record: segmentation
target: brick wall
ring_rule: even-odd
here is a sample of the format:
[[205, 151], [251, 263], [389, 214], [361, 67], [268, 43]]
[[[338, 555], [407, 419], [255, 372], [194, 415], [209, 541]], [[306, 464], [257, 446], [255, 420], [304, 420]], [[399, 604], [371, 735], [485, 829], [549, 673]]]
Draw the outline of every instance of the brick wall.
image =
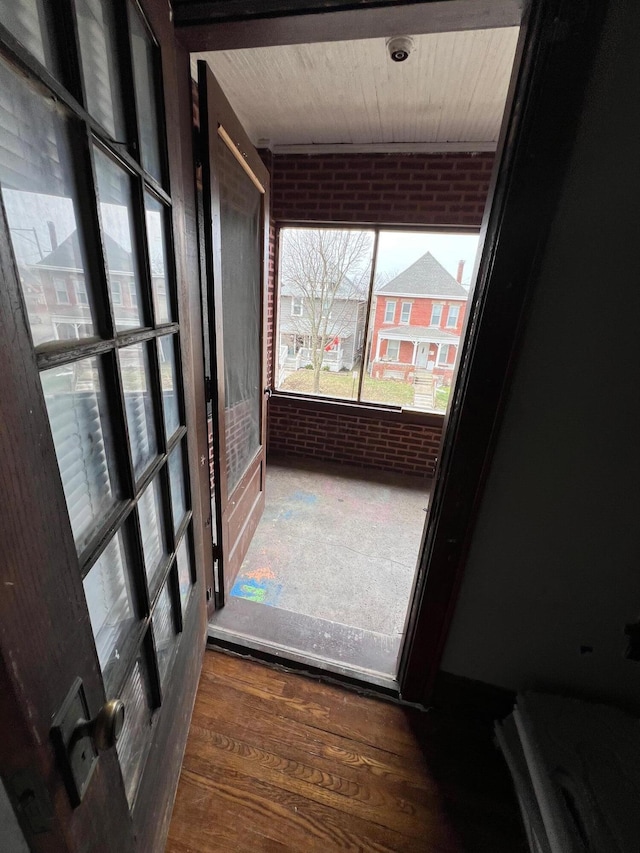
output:
[[274, 220], [357, 222], [389, 224], [480, 226], [494, 160], [493, 153], [443, 153], [439, 154], [389, 154], [275, 155], [272, 160], [272, 211]]
[[[492, 153], [307, 155], [271, 155], [267, 152], [264, 157], [271, 174], [271, 214], [270, 269], [268, 303], [268, 384], [272, 384], [273, 354], [273, 315], [277, 271], [273, 263], [275, 256], [275, 225], [284, 222], [321, 222], [468, 227], [480, 227], [494, 161]], [[337, 414], [329, 403], [310, 409], [294, 400], [272, 397], [268, 409], [268, 448], [270, 453], [319, 458], [415, 475], [432, 476], [441, 436], [441, 424], [400, 423], [397, 416], [362, 417], [357, 414]]]
[[317, 458], [362, 467], [424, 477], [433, 477], [441, 435], [441, 426], [391, 421], [383, 415], [374, 417], [338, 412], [329, 404], [318, 403], [318, 409], [310, 409], [305, 405], [290, 399], [275, 396], [270, 399], [268, 412], [269, 430], [268, 454]]

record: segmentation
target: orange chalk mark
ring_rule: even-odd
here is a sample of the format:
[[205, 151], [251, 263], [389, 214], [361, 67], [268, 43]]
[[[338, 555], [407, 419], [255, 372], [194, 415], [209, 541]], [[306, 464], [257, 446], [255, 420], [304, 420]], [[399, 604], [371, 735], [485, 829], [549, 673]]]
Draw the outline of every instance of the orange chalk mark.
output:
[[244, 577], [257, 581], [267, 580], [271, 580], [275, 579], [276, 575], [270, 567], [259, 567], [248, 572], [244, 573]]

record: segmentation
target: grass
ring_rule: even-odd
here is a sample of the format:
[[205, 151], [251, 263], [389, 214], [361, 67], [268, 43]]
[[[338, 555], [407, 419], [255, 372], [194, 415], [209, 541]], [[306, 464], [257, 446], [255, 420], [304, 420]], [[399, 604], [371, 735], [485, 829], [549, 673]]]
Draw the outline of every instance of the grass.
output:
[[[363, 383], [362, 400], [366, 402], [373, 402], [406, 407], [412, 406], [414, 401], [413, 385], [396, 380], [381, 380], [365, 376]], [[352, 400], [357, 399], [358, 383], [358, 374], [348, 371], [334, 373], [322, 370], [320, 376], [320, 395]], [[313, 370], [301, 369], [289, 375], [285, 380], [280, 389], [300, 393], [313, 394]], [[440, 388], [436, 394], [436, 407], [438, 411], [446, 409], [450, 388]]]

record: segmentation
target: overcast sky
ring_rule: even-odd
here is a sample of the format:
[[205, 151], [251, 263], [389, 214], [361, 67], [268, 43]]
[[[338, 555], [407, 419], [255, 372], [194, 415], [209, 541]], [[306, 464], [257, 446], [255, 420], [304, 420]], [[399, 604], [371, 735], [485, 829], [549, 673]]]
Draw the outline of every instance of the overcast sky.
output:
[[478, 243], [478, 234], [442, 233], [424, 233], [393, 231], [382, 231], [380, 235], [377, 269], [378, 274], [396, 274], [404, 270], [428, 251], [456, 278], [459, 260], [465, 260], [465, 264], [462, 282], [468, 285], [473, 271]]

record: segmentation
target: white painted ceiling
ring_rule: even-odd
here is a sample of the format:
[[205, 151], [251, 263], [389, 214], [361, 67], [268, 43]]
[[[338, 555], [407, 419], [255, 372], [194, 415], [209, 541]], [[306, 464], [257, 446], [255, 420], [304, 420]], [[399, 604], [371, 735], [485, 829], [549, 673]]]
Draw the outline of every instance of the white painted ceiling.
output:
[[391, 62], [383, 38], [255, 48], [194, 54], [193, 58], [206, 59], [254, 144], [267, 138], [273, 147], [318, 144], [392, 145], [398, 143], [418, 145], [428, 143], [445, 148], [457, 143], [476, 143], [479, 150], [493, 147], [498, 137], [519, 29], [513, 28], [414, 35], [415, 50], [404, 63]]

